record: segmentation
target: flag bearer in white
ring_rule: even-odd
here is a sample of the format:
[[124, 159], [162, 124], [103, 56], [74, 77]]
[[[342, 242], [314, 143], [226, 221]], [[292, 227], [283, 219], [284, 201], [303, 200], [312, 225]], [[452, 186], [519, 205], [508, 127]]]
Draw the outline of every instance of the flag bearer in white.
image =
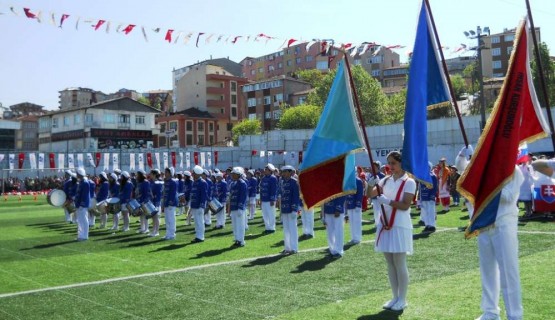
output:
[[281, 254], [294, 254], [298, 252], [298, 240], [297, 217], [297, 212], [299, 208], [300, 197], [299, 196], [299, 186], [297, 180], [291, 177], [295, 171], [292, 166], [287, 165], [287, 166], [282, 167], [281, 176], [281, 199], [280, 206], [281, 220], [283, 224], [284, 238], [284, 249]]
[[77, 220], [78, 230], [77, 241], [83, 241], [88, 240], [89, 234], [88, 211], [89, 206], [90, 202], [90, 186], [86, 177], [85, 169], [79, 168], [77, 172], [78, 185], [77, 190], [75, 197], [75, 205], [77, 209], [76, 216], [77, 214]]

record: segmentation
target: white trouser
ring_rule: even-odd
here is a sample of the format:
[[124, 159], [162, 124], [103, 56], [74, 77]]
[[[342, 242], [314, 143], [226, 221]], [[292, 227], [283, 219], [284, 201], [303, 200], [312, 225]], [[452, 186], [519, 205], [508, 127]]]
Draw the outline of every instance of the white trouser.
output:
[[231, 215], [233, 232], [235, 241], [239, 241], [242, 245], [246, 242], [244, 240], [245, 236], [245, 229], [246, 211], [244, 210], [232, 210], [230, 214]]
[[478, 242], [482, 289], [482, 295], [481, 308], [485, 314], [499, 314], [500, 310], [498, 305], [499, 301], [500, 290], [502, 289], [508, 320], [523, 319], [523, 310], [518, 261], [518, 243], [517, 232], [518, 216], [511, 216], [509, 217], [504, 217], [502, 222], [496, 222], [496, 226], [491, 229], [480, 233], [478, 237]]
[[314, 236], [314, 209], [306, 210], [303, 207], [301, 217], [303, 233], [305, 235], [310, 235]]
[[193, 217], [194, 217], [195, 229], [195, 236], [197, 239], [204, 240], [205, 227], [204, 222], [204, 208], [191, 208], [191, 212]]
[[140, 231], [143, 232], [147, 232], [149, 229], [149, 222], [145, 215], [141, 215], [140, 218]]
[[362, 208], [358, 207], [355, 207], [357, 208], [347, 210], [349, 216], [349, 220], [351, 236], [351, 241], [356, 242], [361, 242], [362, 238]]
[[329, 250], [332, 255], [338, 254], [343, 255], [344, 251], [343, 249], [344, 243], [344, 214], [340, 214], [338, 218], [333, 214], [324, 214], [325, 216], [326, 227], [327, 235]]
[[266, 201], [262, 202], [261, 203], [262, 213], [265, 226], [265, 230], [270, 230], [275, 231], [276, 227], [275, 215], [276, 213], [275, 202], [273, 207], [270, 204], [270, 202]]
[[250, 197], [248, 200], [249, 215], [249, 219], [254, 219], [255, 215], [256, 207], [256, 197]]
[[421, 220], [424, 222], [425, 226], [430, 226], [435, 227], [436, 225], [436, 209], [435, 200], [431, 200], [427, 201], [421, 201], [420, 205], [421, 209]]
[[65, 220], [67, 222], [72, 222], [72, 220], [71, 213], [65, 208], [64, 208]]
[[297, 218], [296, 211], [292, 213], [281, 213], [281, 220], [283, 225], [284, 239], [284, 247], [286, 251], [293, 251], [298, 252], [298, 235], [297, 222]]
[[164, 237], [169, 238], [175, 238], [176, 234], [176, 207], [174, 206], [169, 206], [164, 208], [165, 216], [166, 236]]
[[106, 225], [107, 221], [107, 217], [108, 215], [104, 213], [102, 213], [100, 218], [101, 222], [101, 228], [104, 228]]
[[225, 226], [226, 218], [225, 208], [221, 209], [216, 215], [216, 226], [220, 226], [224, 227]]
[[95, 214], [89, 211], [88, 212], [88, 221], [89, 227], [94, 227], [95, 225], [96, 218]]
[[77, 235], [78, 239], [88, 239], [89, 237], [89, 233], [88, 212], [88, 208], [80, 207], [79, 207], [76, 212], [77, 221], [78, 229], [78, 233]]
[[373, 210], [374, 220], [376, 224], [379, 220], [380, 219], [381, 207], [380, 203], [375, 199], [372, 199], [371, 201]]
[[212, 219], [212, 213], [209, 209], [205, 209], [204, 219], [204, 223], [207, 225], [211, 225]]

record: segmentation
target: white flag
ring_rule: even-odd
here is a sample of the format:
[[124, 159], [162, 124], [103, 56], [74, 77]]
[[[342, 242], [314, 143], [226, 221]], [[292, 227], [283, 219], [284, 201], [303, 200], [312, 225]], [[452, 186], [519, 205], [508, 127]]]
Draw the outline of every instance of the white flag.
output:
[[68, 169], [75, 169], [74, 162], [74, 155], [72, 154], [68, 154], [68, 160], [67, 158], [68, 164]]
[[58, 166], [59, 171], [63, 171], [64, 170], [65, 158], [65, 154], [61, 153], [59, 153], [58, 156]]
[[4, 154], [0, 154], [0, 164], [2, 162], [5, 156]]
[[191, 164], [190, 161], [190, 153], [188, 152], [185, 153], [186, 163], [186, 168], [189, 169], [190, 169], [191, 166], [189, 165]]
[[87, 153], [87, 159], [90, 165], [90, 166], [95, 167], [96, 167], [95, 164], [93, 157], [91, 153]]
[[83, 168], [84, 170], [84, 166], [83, 155], [84, 154], [80, 153], [78, 154], [77, 155], [77, 164], [78, 168]]
[[179, 152], [180, 160], [180, 165], [179, 163], [180, 170], [181, 168], [183, 171], [184, 167], [183, 169], [184, 160], [183, 162], [184, 158], [183, 160], [184, 157], [183, 152]]
[[163, 157], [163, 161], [164, 169], [167, 168], [168, 168], [168, 153], [166, 152], [164, 152], [162, 153]]
[[273, 153], [272, 151], [268, 151], [267, 153], [268, 157], [268, 163], [272, 163], [273, 161]]
[[162, 171], [166, 168], [161, 168], [160, 161], [160, 154], [158, 153], [154, 153], [157, 166], [157, 168], [161, 171]]
[[119, 169], [119, 154], [117, 153], [112, 153], [112, 162], [113, 170]]
[[32, 169], [36, 169], [36, 157], [35, 153], [31, 152], [30, 154], [29, 152], [29, 156], [30, 168]]
[[10, 174], [14, 168], [15, 156], [15, 154], [9, 154], [9, 164]]
[[106, 172], [110, 171], [109, 170], [110, 154], [108, 153], [104, 153], [103, 170]]
[[129, 169], [130, 171], [134, 171], [135, 169], [135, 154], [133, 153], [129, 153], [129, 158], [130, 160], [129, 165]]
[[204, 169], [205, 165], [205, 152], [200, 152], [200, 163], [201, 167], [203, 167]]
[[207, 166], [211, 167], [212, 165], [212, 154], [211, 152], [207, 152]]
[[139, 153], [138, 156], [138, 166], [140, 170], [144, 170], [144, 162], [143, 153]]
[[39, 153], [38, 156], [38, 168], [42, 170], [44, 169], [44, 153]]

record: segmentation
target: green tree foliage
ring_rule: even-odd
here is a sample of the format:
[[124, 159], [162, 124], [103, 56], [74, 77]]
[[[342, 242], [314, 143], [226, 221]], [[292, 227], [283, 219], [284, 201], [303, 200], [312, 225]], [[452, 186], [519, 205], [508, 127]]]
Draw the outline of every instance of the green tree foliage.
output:
[[[551, 106], [555, 106], [555, 62], [550, 59], [549, 50], [547, 44], [543, 42], [539, 44], [539, 49], [543, 70], [544, 75], [548, 93], [548, 98]], [[543, 89], [540, 82], [539, 77], [538, 62], [537, 64], [534, 53], [534, 58], [531, 63], [532, 73], [534, 80], [534, 84], [537, 94], [539, 101], [544, 108], [546, 105], [544, 97]]]
[[473, 94], [479, 91], [478, 73], [477, 66], [477, 62], [474, 62], [474, 63], [467, 65], [463, 71], [463, 78], [468, 80], [466, 81], [470, 83], [470, 84], [467, 88], [467, 92], [471, 94]]
[[[385, 110], [387, 99], [384, 93], [382, 92], [381, 87], [377, 80], [372, 77], [360, 66], [354, 66], [352, 69], [352, 74], [359, 100], [365, 125], [376, 125], [383, 124], [385, 120]], [[316, 85], [315, 90], [308, 95], [307, 102], [308, 105], [324, 106], [336, 74], [336, 70], [332, 70], [325, 75], [320, 83]]]
[[233, 126], [232, 131], [232, 140], [235, 146], [238, 144], [238, 137], [242, 135], [253, 135], [261, 133], [261, 124], [260, 120], [256, 119], [246, 119]]
[[311, 105], [304, 104], [294, 107], [288, 107], [283, 109], [283, 112], [278, 124], [277, 123], [277, 127], [281, 129], [310, 129], [315, 128], [319, 120], [322, 111], [322, 107]]
[[139, 96], [141, 97], [138, 97], [137, 101], [141, 103], [146, 105], [151, 106], [151, 104], [150, 100], [143, 96]]
[[385, 124], [390, 124], [403, 122], [406, 104], [406, 96], [407, 92], [406, 89], [402, 89], [401, 91], [395, 94], [388, 97], [387, 100], [387, 111], [385, 115]]
[[301, 70], [296, 72], [296, 74], [299, 79], [308, 83], [314, 88], [320, 85], [324, 76], [324, 75], [320, 70], [316, 69], [309, 69], [305, 70]]
[[458, 99], [462, 94], [467, 92], [468, 90], [466, 83], [462, 76], [457, 74], [458, 75], [452, 75], [450, 76], [451, 84], [452, 84], [455, 96]]

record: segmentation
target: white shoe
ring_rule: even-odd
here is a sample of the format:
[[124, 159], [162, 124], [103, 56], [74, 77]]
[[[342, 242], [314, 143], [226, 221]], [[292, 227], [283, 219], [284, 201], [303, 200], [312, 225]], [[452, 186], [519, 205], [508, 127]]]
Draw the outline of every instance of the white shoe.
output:
[[140, 229], [136, 231], [136, 233], [140, 233], [140, 234], [144, 233], [144, 230]]
[[394, 298], [388, 301], [382, 306], [384, 310], [385, 309], [390, 310], [395, 304], [397, 302], [397, 298]]
[[143, 231], [142, 230], [142, 234], [149, 234], [150, 232], [148, 229]]
[[151, 233], [150, 232], [149, 237], [158, 237], [159, 235], [159, 233]]
[[109, 230], [118, 230], [118, 226], [114, 226]]
[[499, 320], [501, 319], [499, 315], [491, 314], [484, 313], [479, 317], [474, 320]]
[[392, 311], [401, 311], [405, 309], [408, 305], [405, 301], [398, 300], [391, 308]]
[[129, 227], [125, 228], [124, 227], [122, 231], [125, 232], [129, 231]]

